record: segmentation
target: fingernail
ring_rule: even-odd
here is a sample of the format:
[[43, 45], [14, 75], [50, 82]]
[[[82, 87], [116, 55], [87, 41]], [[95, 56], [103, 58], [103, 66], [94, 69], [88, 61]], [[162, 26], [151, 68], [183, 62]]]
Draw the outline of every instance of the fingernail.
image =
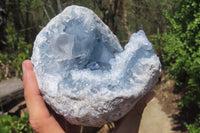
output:
[[25, 63], [23, 61], [22, 65], [23, 75], [22, 79], [23, 77], [23, 79], [24, 84], [27, 76], [27, 73], [25, 73], [26, 69]]
[[24, 73], [26, 69], [25, 63], [23, 61], [22, 66], [22, 67], [23, 73]]

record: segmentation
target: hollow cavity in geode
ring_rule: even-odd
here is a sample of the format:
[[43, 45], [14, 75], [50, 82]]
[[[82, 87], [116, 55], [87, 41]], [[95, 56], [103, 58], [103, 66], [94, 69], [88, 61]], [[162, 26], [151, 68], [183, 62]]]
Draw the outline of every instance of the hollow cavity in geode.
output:
[[146, 92], [148, 92], [156, 82], [160, 71], [160, 63], [159, 59], [154, 52], [151, 44], [147, 39], [143, 30], [133, 34], [123, 50], [117, 38], [103, 22], [90, 10], [84, 7], [76, 6], [68, 6], [65, 10], [50, 21], [37, 36], [34, 43], [33, 54], [31, 59], [34, 66], [34, 71], [36, 75], [39, 87], [44, 99], [57, 113], [62, 115], [72, 124], [98, 127], [108, 122], [117, 120], [124, 116]]

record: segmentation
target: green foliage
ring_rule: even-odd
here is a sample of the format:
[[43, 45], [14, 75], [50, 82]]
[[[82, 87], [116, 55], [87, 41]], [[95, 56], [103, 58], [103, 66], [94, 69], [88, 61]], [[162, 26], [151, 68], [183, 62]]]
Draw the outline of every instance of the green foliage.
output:
[[7, 40], [7, 44], [8, 46], [2, 51], [0, 51], [0, 65], [2, 70], [1, 71], [0, 79], [4, 78], [8, 78], [5, 76], [5, 72], [6, 73], [4, 69], [8, 69], [8, 71], [13, 71], [15, 72], [11, 75], [10, 73], [10, 76], [21, 76], [22, 74], [21, 70], [21, 66], [22, 62], [26, 59], [29, 59], [31, 54], [32, 46], [31, 44], [27, 44], [22, 37], [18, 37], [18, 36], [15, 31], [11, 28], [10, 27], [6, 29], [7, 37], [6, 35]]
[[[174, 0], [179, 3], [179, 10], [176, 11], [174, 15], [170, 15], [168, 12], [164, 11], [166, 17], [170, 24], [169, 29], [169, 33], [159, 34], [159, 31], [156, 35], [152, 36], [153, 41], [154, 39], [156, 49], [160, 55], [163, 63], [165, 67], [170, 71], [170, 76], [176, 80], [176, 85], [184, 87], [182, 90], [184, 94], [183, 100], [178, 103], [182, 106], [188, 106], [190, 102], [194, 103], [200, 108], [200, 2], [197, 0]], [[192, 132], [192, 133], [199, 132], [200, 128], [192, 129], [197, 126], [199, 127], [200, 119], [197, 119], [196, 123], [188, 125], [188, 130]]]
[[157, 33], [157, 35], [152, 36], [153, 39], [155, 43], [155, 47], [157, 51], [161, 54], [162, 60], [163, 63], [169, 68], [171, 76], [176, 80], [177, 85], [182, 85], [180, 84], [186, 83], [190, 85], [190, 89], [193, 88], [199, 88], [200, 86], [200, 31], [200, 2], [196, 2], [195, 0], [179, 0], [181, 8], [178, 10], [172, 18], [167, 12], [165, 12], [166, 16], [169, 21], [171, 25], [170, 27], [170, 31], [167, 35], [166, 33], [162, 34]]
[[41, 0], [12, 0], [11, 4], [7, 1], [5, 5], [6, 7], [6, 23], [5, 27], [12, 27], [20, 37], [22, 35], [26, 42], [31, 43], [34, 41], [36, 35], [41, 29], [48, 21], [48, 20], [43, 11], [43, 3], [46, 3]]
[[[171, 31], [169, 35], [164, 35], [165, 40], [166, 38], [165, 43], [168, 39], [171, 44], [167, 43], [166, 44], [163, 49], [168, 55], [167, 61], [171, 61], [170, 65], [173, 70], [171, 70], [173, 77], [181, 82], [188, 82], [188, 84], [194, 87], [200, 87], [200, 55], [200, 6], [200, 2], [196, 2], [195, 0], [185, 0], [180, 2], [180, 0], [179, 1], [181, 5], [180, 11], [177, 11], [173, 17], [169, 16], [170, 15], [166, 13], [166, 15], [168, 19], [171, 24], [170, 31]], [[171, 36], [174, 39], [170, 39]]]
[[5, 115], [1, 115], [0, 118], [0, 132], [3, 133], [33, 133], [33, 131], [29, 123], [29, 118], [28, 113], [26, 113], [20, 118], [16, 116]]
[[192, 124], [186, 125], [187, 129], [188, 129], [189, 133], [200, 133], [200, 115], [198, 119], [194, 124]]

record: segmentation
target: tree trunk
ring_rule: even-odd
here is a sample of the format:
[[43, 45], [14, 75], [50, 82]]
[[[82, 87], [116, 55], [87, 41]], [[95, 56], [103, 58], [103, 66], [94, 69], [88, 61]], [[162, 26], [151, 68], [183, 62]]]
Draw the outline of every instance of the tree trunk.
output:
[[117, 17], [117, 11], [119, 3], [119, 0], [110, 0], [109, 3], [109, 4], [104, 2], [101, 0], [94, 0], [94, 2], [96, 2], [98, 7], [102, 13], [103, 15], [102, 19], [104, 22], [105, 23], [106, 23], [113, 32], [114, 33], [116, 34], [117, 33], [117, 29], [116, 18], [114, 17]]
[[24, 20], [25, 19], [20, 17], [22, 17], [22, 14], [20, 10], [20, 0], [13, 0], [12, 2], [14, 3], [10, 5], [9, 8], [9, 12], [10, 12], [14, 15], [12, 15], [14, 23], [15, 29], [17, 33], [20, 33], [20, 31], [22, 28], [22, 23], [20, 22], [25, 22], [20, 20], [20, 19]]
[[63, 11], [62, 10], [61, 1], [59, 0], [57, 0], [57, 4], [59, 13]]
[[27, 0], [26, 5], [26, 14], [25, 25], [25, 29], [24, 27], [25, 31], [25, 41], [28, 42], [29, 42], [29, 35], [28, 37], [29, 33], [28, 34], [29, 30], [28, 29], [30, 25], [29, 22], [29, 12], [28, 12], [30, 8], [30, 2], [31, 1]]
[[124, 29], [127, 37], [126, 39], [129, 40], [129, 39], [131, 35], [131, 33], [128, 26], [127, 18], [127, 14], [126, 5], [125, 1], [121, 0], [120, 0], [119, 7], [119, 9], [121, 13], [120, 15], [123, 26]]
[[6, 43], [5, 34], [5, 25], [6, 27], [5, 20], [5, 15], [6, 17], [5, 10], [5, 0], [0, 0], [0, 50], [3, 48]]

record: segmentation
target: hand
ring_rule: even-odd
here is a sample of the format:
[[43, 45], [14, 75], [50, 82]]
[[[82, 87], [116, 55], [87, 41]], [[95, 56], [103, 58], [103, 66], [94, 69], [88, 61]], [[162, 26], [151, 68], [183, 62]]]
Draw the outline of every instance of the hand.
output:
[[[22, 65], [23, 71], [23, 79], [24, 91], [24, 95], [26, 102], [28, 110], [29, 115], [29, 119], [31, 126], [36, 133], [64, 133], [64, 131], [68, 133], [79, 133], [80, 131], [80, 127], [76, 126], [70, 124], [65, 120], [61, 116], [50, 113], [45, 103], [42, 98], [40, 93], [35, 75], [33, 71], [33, 67], [30, 60], [25, 60]], [[59, 120], [59, 124], [58, 122]]]
[[[65, 133], [63, 132], [72, 133], [80, 133], [80, 127], [69, 124], [63, 117], [56, 114], [51, 111], [51, 109], [48, 109], [45, 103], [42, 98], [40, 93], [35, 75], [33, 71], [33, 67], [30, 60], [25, 60], [22, 65], [23, 71], [23, 76], [24, 94], [29, 114], [29, 119], [31, 126], [36, 133]], [[119, 124], [117, 128], [112, 132], [114, 133], [137, 133], [138, 131], [142, 113], [147, 104], [154, 96], [155, 95], [153, 91], [151, 91], [143, 97], [126, 116], [119, 120]]]
[[151, 90], [136, 104], [130, 112], [121, 119], [120, 118], [119, 123], [118, 125], [112, 133], [138, 133], [139, 128], [141, 119], [142, 118], [142, 114], [148, 102], [152, 100], [151, 99], [155, 96], [155, 92], [152, 90]]

